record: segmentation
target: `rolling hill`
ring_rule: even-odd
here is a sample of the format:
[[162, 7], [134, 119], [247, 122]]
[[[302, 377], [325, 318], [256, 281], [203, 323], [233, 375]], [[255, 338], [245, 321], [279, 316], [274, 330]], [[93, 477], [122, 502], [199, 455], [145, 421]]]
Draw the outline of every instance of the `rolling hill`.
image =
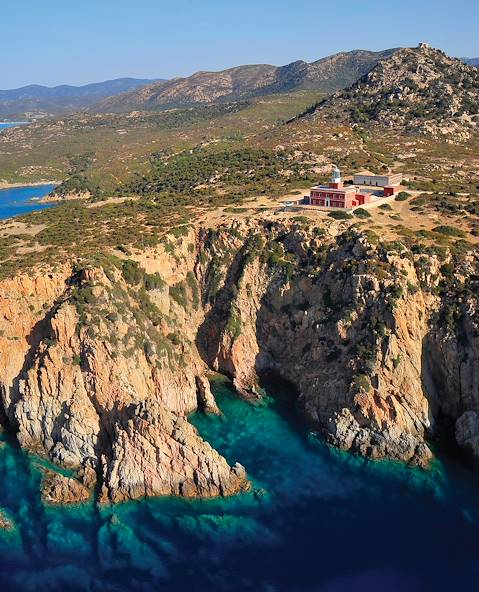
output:
[[100, 101], [91, 110], [98, 112], [125, 112], [137, 110], [160, 110], [173, 107], [212, 103], [220, 101], [229, 101], [305, 89], [326, 92], [333, 92], [350, 85], [376, 65], [379, 60], [391, 56], [396, 50], [391, 49], [380, 52], [360, 50], [339, 53], [311, 63], [299, 61], [280, 67], [269, 65], [245, 65], [218, 72], [199, 72], [187, 78], [176, 78], [169, 81], [152, 84], [139, 89]]

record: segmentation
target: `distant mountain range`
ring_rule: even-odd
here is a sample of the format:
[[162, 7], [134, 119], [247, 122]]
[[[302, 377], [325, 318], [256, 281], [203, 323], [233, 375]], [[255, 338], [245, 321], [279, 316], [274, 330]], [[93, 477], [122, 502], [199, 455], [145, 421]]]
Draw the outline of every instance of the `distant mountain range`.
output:
[[391, 56], [397, 49], [389, 49], [379, 52], [357, 50], [335, 54], [312, 63], [298, 61], [279, 67], [268, 65], [246, 65], [218, 72], [199, 72], [187, 78], [177, 78], [164, 82], [151, 84], [140, 89], [105, 99], [93, 106], [92, 110], [98, 112], [126, 112], [136, 110], [160, 110], [174, 107], [213, 103], [220, 101], [234, 101], [247, 98], [304, 89], [310, 89], [330, 93], [349, 86], [366, 73], [381, 60]]
[[0, 117], [7, 118], [24, 117], [28, 114], [34, 115], [59, 114], [82, 110], [109, 96], [134, 90], [151, 83], [160, 81], [148, 79], [122, 78], [81, 86], [64, 85], [53, 87], [48, 87], [40, 85], [32, 85], [10, 90], [0, 90]]
[[[66, 114], [78, 111], [106, 112], [117, 113], [139, 110], [152, 111], [231, 101], [299, 90], [314, 90], [330, 94], [349, 87], [369, 72], [381, 61], [391, 57], [397, 52], [397, 48], [377, 52], [358, 50], [338, 53], [311, 63], [298, 61], [279, 67], [266, 64], [260, 65], [245, 65], [217, 72], [199, 72], [187, 77], [169, 80], [155, 79], [122, 78], [81, 86], [62, 85], [54, 87], [32, 85], [10, 90], [0, 90], [0, 119], [22, 119]], [[479, 58], [459, 58], [466, 64], [479, 66]]]
[[479, 58], [461, 58], [461, 59], [464, 63], [478, 67], [479, 67]]

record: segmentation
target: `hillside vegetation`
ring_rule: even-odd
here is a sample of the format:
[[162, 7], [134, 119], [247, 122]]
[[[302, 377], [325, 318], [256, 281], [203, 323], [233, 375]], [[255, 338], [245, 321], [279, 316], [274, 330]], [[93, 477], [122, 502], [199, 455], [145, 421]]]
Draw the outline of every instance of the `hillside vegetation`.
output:
[[174, 152], [220, 141], [232, 147], [242, 145], [259, 132], [275, 127], [304, 109], [322, 95], [314, 91], [301, 91], [292, 93], [229, 103], [196, 106], [159, 112], [136, 112], [121, 114], [79, 114], [52, 119], [46, 119], [28, 126], [10, 129], [0, 133], [0, 180], [11, 182], [34, 182], [66, 179], [71, 173], [70, 158], [94, 151], [95, 158], [88, 172], [89, 179], [104, 190], [113, 191], [122, 183], [128, 181], [133, 173], [144, 173], [148, 171], [150, 154], [163, 150]]
[[425, 46], [414, 48], [401, 49], [387, 59], [382, 60], [369, 72], [350, 88], [337, 93], [319, 103], [305, 115], [331, 119], [355, 125], [367, 125], [374, 123], [390, 128], [401, 128], [408, 132], [433, 133], [447, 136], [455, 140], [468, 138], [479, 122], [479, 70], [447, 55], [442, 51]]
[[350, 85], [367, 72], [380, 60], [393, 54], [395, 50], [376, 52], [356, 50], [336, 54], [311, 63], [299, 61], [280, 67], [268, 65], [246, 65], [218, 72], [199, 72], [187, 78], [178, 78], [162, 83], [149, 85], [141, 89], [102, 101], [93, 107], [94, 112], [124, 112], [136, 110], [155, 110], [195, 104], [209, 104], [220, 101], [229, 101], [297, 90], [316, 90], [322, 92], [332, 92]]

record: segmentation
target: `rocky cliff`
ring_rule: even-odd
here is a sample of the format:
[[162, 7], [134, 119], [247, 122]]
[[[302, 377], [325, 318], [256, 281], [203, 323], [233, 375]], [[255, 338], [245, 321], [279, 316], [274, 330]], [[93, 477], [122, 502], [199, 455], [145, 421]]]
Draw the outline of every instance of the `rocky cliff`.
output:
[[[205, 374], [206, 368], [193, 345], [191, 330], [180, 325], [187, 315], [169, 295], [168, 287], [157, 275], [145, 276], [136, 263], [129, 265], [118, 259], [118, 268], [105, 262], [92, 267], [66, 267], [46, 276], [21, 276], [3, 283], [0, 289], [1, 315], [0, 325], [1, 385], [3, 423], [16, 431], [22, 446], [46, 456], [63, 467], [74, 469], [85, 486], [96, 488], [100, 499], [117, 501], [148, 495], [168, 494], [213, 496], [234, 493], [247, 486], [244, 469], [239, 465], [232, 467], [200, 437], [187, 420], [187, 414], [201, 407], [208, 411], [217, 411]], [[47, 498], [51, 500], [55, 492], [64, 500], [64, 483], [48, 488]]]
[[214, 229], [184, 227], [153, 250], [125, 254], [120, 252], [66, 265], [47, 274], [20, 275], [0, 283], [0, 383], [2, 424], [17, 433], [20, 444], [75, 472], [77, 480], [47, 477], [43, 494], [49, 502], [85, 499], [90, 489], [103, 501], [117, 501], [151, 495], [215, 496], [232, 494], [249, 486], [243, 466], [231, 465], [197, 434], [187, 415], [198, 409], [218, 413], [206, 374], [209, 369], [229, 375], [241, 396], [260, 398], [262, 377], [272, 374], [290, 382], [306, 421], [332, 444], [374, 458], [393, 458], [426, 465], [432, 455], [426, 441], [440, 429], [438, 419], [446, 415], [455, 425], [458, 443], [479, 456], [479, 407], [475, 286], [478, 264], [477, 253], [461, 254], [461, 265], [454, 263], [448, 250], [416, 252], [399, 243], [382, 244], [377, 238], [346, 230], [333, 239], [319, 228], [299, 222], [242, 221]]
[[[291, 228], [271, 224], [268, 235], [254, 234], [244, 243], [235, 244], [237, 254], [224, 271], [225, 282], [199, 331], [199, 343], [210, 366], [231, 376], [238, 391], [247, 396], [258, 396], [262, 375], [272, 374], [289, 381], [298, 395], [297, 404], [308, 422], [334, 445], [374, 458], [393, 458], [426, 466], [432, 455], [426, 442], [442, 429], [442, 418], [447, 417], [455, 426], [457, 442], [477, 455], [478, 449], [477, 315], [476, 288], [478, 262], [477, 253], [453, 253], [446, 250], [414, 246], [411, 250], [401, 243], [381, 243], [378, 238], [347, 231], [334, 240], [326, 239], [318, 228], [307, 230], [299, 224]], [[218, 244], [215, 240], [213, 261], [218, 261]], [[231, 244], [219, 257], [220, 262], [231, 249]], [[212, 263], [215, 276], [219, 273]]]

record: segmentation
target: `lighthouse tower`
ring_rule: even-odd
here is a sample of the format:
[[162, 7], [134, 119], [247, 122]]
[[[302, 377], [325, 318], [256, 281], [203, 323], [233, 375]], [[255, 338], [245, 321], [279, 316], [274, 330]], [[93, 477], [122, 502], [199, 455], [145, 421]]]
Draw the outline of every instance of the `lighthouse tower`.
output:
[[343, 186], [340, 169], [335, 165], [333, 171], [330, 183], [329, 182], [329, 187], [337, 189], [341, 189]]

